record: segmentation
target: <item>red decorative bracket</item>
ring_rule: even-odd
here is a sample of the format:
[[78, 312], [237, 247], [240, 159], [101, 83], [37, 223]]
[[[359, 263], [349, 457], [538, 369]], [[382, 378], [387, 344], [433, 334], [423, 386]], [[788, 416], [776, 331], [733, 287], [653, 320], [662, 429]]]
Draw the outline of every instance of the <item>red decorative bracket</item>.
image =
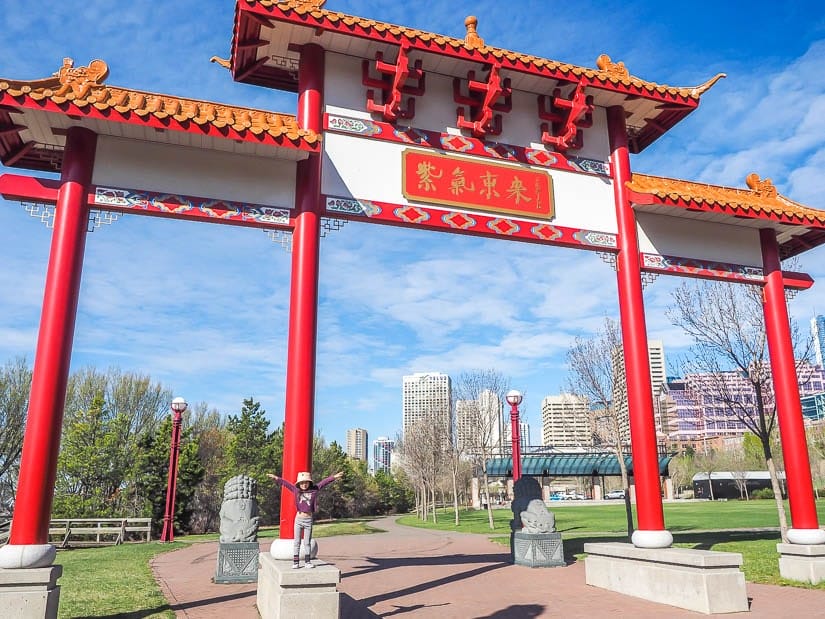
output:
[[[469, 71], [467, 75], [468, 95], [462, 95], [460, 87], [461, 79], [455, 78], [453, 82], [453, 94], [455, 102], [469, 107], [469, 119], [465, 113], [464, 107], [457, 107], [457, 124], [459, 128], [470, 130], [474, 137], [483, 138], [488, 135], [499, 135], [502, 130], [502, 116], [493, 112], [509, 112], [512, 108], [512, 94], [509, 78], [501, 79], [499, 63], [493, 63], [491, 67], [487, 80], [483, 82], [475, 80], [475, 71]], [[501, 97], [505, 97], [503, 102], [497, 102]]]
[[563, 98], [559, 88], [554, 90], [552, 97], [538, 95], [538, 114], [540, 119], [552, 122], [553, 135], [548, 132], [549, 124], [544, 122], [540, 126], [542, 142], [558, 151], [565, 151], [569, 149], [580, 149], [583, 144], [583, 139], [581, 129], [592, 126], [593, 97], [584, 94], [585, 86], [581, 81], [573, 92], [570, 99]]
[[[367, 90], [366, 101], [367, 108], [370, 112], [381, 114], [385, 121], [392, 122], [398, 119], [412, 119], [415, 114], [415, 101], [412, 96], [407, 99], [406, 109], [402, 109], [402, 94], [417, 96], [423, 95], [425, 91], [425, 74], [422, 68], [422, 60], [416, 60], [412, 69], [409, 65], [409, 43], [405, 41], [401, 45], [395, 64], [384, 62], [382, 52], [376, 52], [375, 68], [381, 73], [381, 78], [372, 78], [369, 74], [369, 60], [362, 61], [362, 84], [371, 88]], [[375, 103], [375, 93], [374, 89], [380, 89], [382, 96], [382, 104]], [[417, 85], [405, 85], [409, 79], [417, 80]]]

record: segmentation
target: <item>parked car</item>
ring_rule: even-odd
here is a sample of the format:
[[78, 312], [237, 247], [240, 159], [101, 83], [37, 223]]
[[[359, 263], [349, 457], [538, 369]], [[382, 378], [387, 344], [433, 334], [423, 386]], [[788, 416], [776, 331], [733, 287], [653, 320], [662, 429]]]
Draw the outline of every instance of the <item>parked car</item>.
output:
[[570, 492], [565, 495], [567, 500], [583, 500], [586, 498], [584, 494], [574, 492]]
[[607, 492], [604, 496], [605, 499], [625, 499], [625, 494], [624, 490], [614, 490]]

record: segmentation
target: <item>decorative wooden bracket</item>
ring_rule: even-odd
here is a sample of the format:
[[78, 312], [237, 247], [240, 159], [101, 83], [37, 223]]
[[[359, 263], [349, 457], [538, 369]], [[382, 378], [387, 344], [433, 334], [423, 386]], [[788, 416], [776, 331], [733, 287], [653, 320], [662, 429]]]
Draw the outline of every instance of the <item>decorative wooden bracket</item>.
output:
[[592, 126], [593, 97], [584, 94], [585, 86], [581, 81], [576, 87], [570, 99], [563, 98], [558, 88], [554, 90], [552, 97], [538, 95], [538, 114], [540, 119], [550, 121], [552, 125], [552, 134], [548, 132], [550, 127], [547, 122], [540, 125], [542, 142], [558, 151], [565, 151], [569, 149], [580, 149], [583, 144], [583, 138], [580, 129]]
[[[461, 78], [455, 78], [453, 82], [453, 94], [455, 102], [469, 107], [469, 119], [465, 113], [464, 107], [457, 107], [457, 124], [459, 128], [470, 130], [475, 137], [482, 138], [488, 135], [499, 135], [502, 130], [502, 116], [493, 112], [509, 112], [512, 108], [512, 94], [509, 78], [501, 79], [499, 63], [493, 63], [486, 81], [476, 81], [475, 76], [475, 71], [469, 71], [467, 75], [468, 95], [462, 95], [460, 87]], [[503, 102], [497, 102], [501, 97], [505, 98]]]
[[[425, 74], [422, 68], [422, 60], [416, 60], [412, 69], [409, 65], [409, 43], [405, 41], [401, 44], [395, 64], [384, 62], [382, 52], [376, 52], [375, 67], [382, 77], [378, 78], [369, 77], [369, 60], [362, 61], [362, 84], [371, 88], [367, 90], [366, 101], [367, 108], [370, 112], [381, 114], [384, 120], [390, 122], [400, 119], [412, 119], [415, 114], [415, 100], [412, 96], [422, 96], [425, 91]], [[382, 96], [382, 104], [375, 103], [375, 93], [374, 89], [380, 89]], [[412, 95], [406, 101], [406, 109], [402, 109], [402, 94]], [[410, 79], [418, 81], [415, 86], [405, 84]]]

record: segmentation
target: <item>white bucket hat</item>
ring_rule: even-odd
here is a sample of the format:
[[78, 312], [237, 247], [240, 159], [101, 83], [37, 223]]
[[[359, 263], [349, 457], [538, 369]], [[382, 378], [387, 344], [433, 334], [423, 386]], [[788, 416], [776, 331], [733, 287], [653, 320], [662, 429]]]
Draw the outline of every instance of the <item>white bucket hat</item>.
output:
[[312, 483], [312, 478], [311, 473], [307, 472], [298, 472], [297, 479], [295, 483], [296, 486], [303, 482], [307, 482]]

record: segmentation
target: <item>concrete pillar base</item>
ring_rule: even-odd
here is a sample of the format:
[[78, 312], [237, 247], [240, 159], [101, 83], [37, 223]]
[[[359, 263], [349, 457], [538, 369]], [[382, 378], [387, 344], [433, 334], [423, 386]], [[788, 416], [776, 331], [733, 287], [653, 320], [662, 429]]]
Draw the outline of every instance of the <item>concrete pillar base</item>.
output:
[[585, 560], [586, 580], [587, 584], [647, 600], [707, 614], [745, 612], [749, 610], [744, 574], [740, 570], [742, 554], [677, 548], [647, 549], [624, 543], [586, 543], [583, 548], [588, 555]]
[[815, 584], [825, 581], [825, 545], [806, 545], [778, 543], [777, 550], [780, 554], [779, 565], [781, 577], [791, 580]]
[[53, 565], [48, 567], [21, 569], [0, 569], [0, 608], [4, 617], [14, 617], [18, 619], [56, 619], [58, 610], [59, 596], [60, 587], [56, 584], [58, 579], [62, 574], [62, 565]]
[[[287, 560], [292, 561], [294, 549], [294, 539], [275, 539], [271, 544], [270, 549], [270, 553], [275, 560]], [[312, 537], [310, 545], [310, 558], [315, 559], [318, 553], [318, 545], [316, 539]], [[299, 558], [302, 563], [305, 559], [306, 555], [306, 546], [303, 540], [301, 541]]]
[[311, 617], [315, 619], [338, 619], [340, 606], [339, 595], [337, 585], [340, 581], [340, 571], [334, 565], [316, 562], [314, 569], [292, 569], [292, 561], [278, 561], [269, 554], [261, 553], [258, 573], [257, 606], [261, 619], [290, 619], [296, 617]]

